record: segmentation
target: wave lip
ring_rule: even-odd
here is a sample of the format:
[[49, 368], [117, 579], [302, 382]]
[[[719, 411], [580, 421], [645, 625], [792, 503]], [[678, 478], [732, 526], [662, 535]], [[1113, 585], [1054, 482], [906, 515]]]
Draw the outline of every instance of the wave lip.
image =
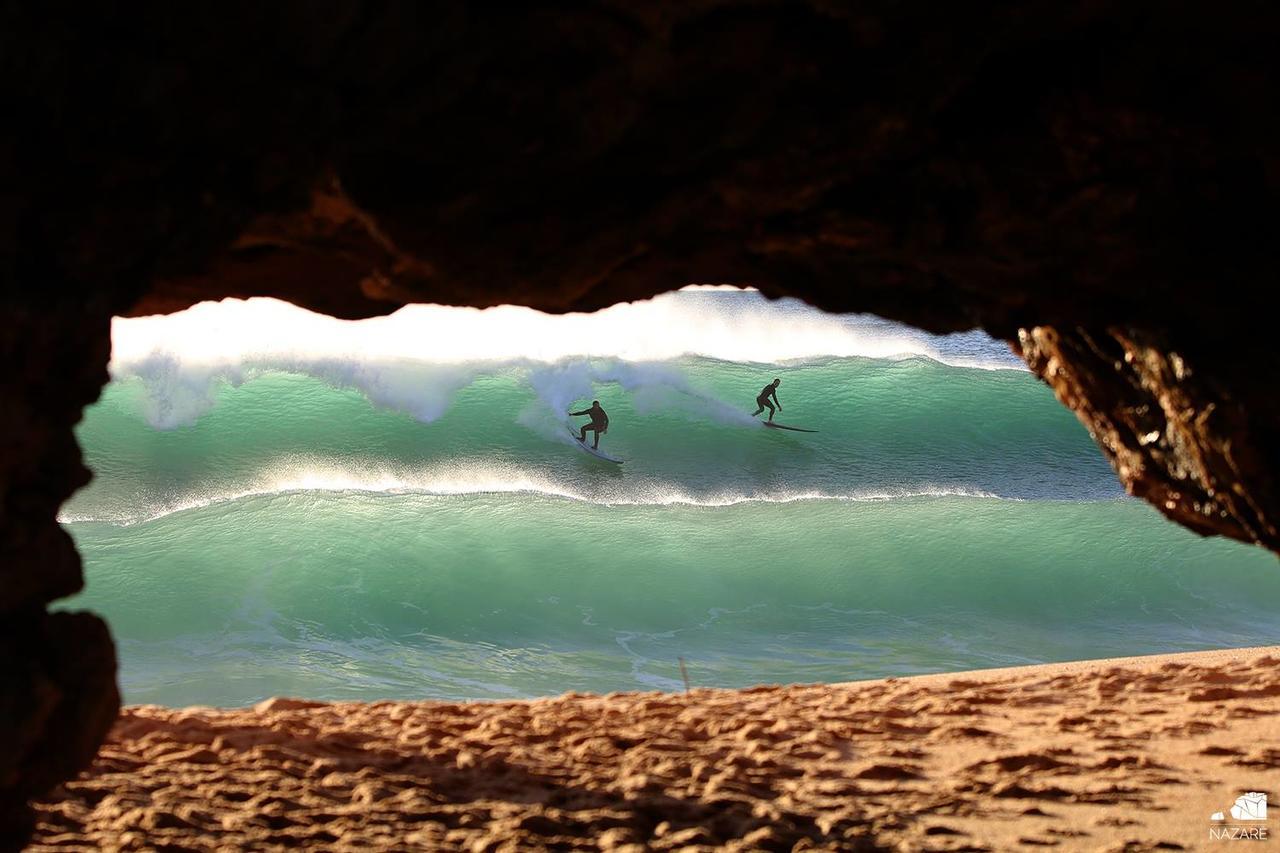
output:
[[212, 490], [188, 495], [148, 507], [137, 513], [87, 513], [65, 512], [57, 519], [64, 524], [104, 522], [127, 527], [187, 511], [231, 503], [250, 498], [312, 493], [342, 493], [447, 497], [524, 494], [611, 507], [646, 506], [684, 506], [717, 508], [752, 503], [790, 503], [808, 501], [882, 502], [925, 497], [960, 497], [1017, 501], [1022, 500], [979, 489], [928, 485], [843, 492], [816, 489], [748, 492], [735, 490], [712, 491], [702, 494], [654, 481], [623, 488], [587, 490], [546, 477], [523, 472], [512, 466], [454, 464], [432, 472], [392, 472], [356, 473], [339, 468], [285, 468], [238, 489]]
[[981, 332], [939, 337], [868, 315], [831, 315], [790, 298], [771, 302], [758, 292], [714, 287], [692, 287], [639, 302], [615, 305], [592, 314], [550, 315], [516, 305], [482, 309], [413, 304], [385, 317], [350, 322], [319, 315], [277, 300], [260, 298], [200, 304], [172, 315], [113, 320], [110, 371], [114, 380], [139, 378], [147, 388], [147, 418], [153, 427], [164, 429], [193, 424], [213, 407], [218, 383], [236, 385], [271, 372], [306, 374], [337, 388], [355, 388], [377, 406], [406, 412], [425, 423], [443, 416], [456, 392], [480, 378], [513, 369], [536, 378], [597, 360], [612, 361], [612, 372], [652, 372], [679, 359], [700, 358], [738, 364], [783, 366], [828, 358], [863, 358], [892, 361], [919, 357], [960, 368], [1026, 370], [1023, 362]]
[[233, 363], [301, 363], [358, 357], [369, 362], [400, 360], [436, 364], [511, 362], [551, 363], [574, 357], [618, 358], [630, 361], [665, 361], [694, 355], [739, 363], [771, 364], [816, 357], [894, 358], [915, 355], [958, 366], [1026, 369], [1021, 361], [984, 336], [967, 347], [956, 347], [954, 336], [937, 336], [867, 315], [831, 315], [793, 299], [770, 301], [757, 292], [689, 289], [638, 302], [615, 305], [591, 314], [551, 315], [515, 305], [481, 309], [411, 304], [388, 316], [349, 322], [312, 313], [282, 301], [263, 298], [202, 303], [172, 315], [114, 319], [112, 373], [123, 376], [162, 352], [183, 363], [209, 366]]

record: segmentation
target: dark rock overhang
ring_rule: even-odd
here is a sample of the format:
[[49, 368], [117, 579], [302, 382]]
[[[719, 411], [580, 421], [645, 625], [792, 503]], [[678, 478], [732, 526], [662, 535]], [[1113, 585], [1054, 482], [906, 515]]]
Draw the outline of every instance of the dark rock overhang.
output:
[[701, 281], [748, 284], [836, 311], [870, 311], [939, 332], [979, 327], [1008, 340], [1088, 427], [1128, 488], [1186, 527], [1280, 549], [1279, 408], [1270, 361], [1271, 296], [1280, 248], [1280, 111], [1276, 110], [1278, 12], [1270, 5], [1189, 3], [879, 4], [720, 2], [651, 5], [607, 1], [580, 7], [494, 9], [465, 3], [131, 4], [125, 7], [10, 3], [0, 10], [0, 64], [9, 133], [0, 148], [5, 377], [0, 388], [0, 670], [11, 690], [0, 706], [0, 819], [10, 840], [22, 837], [23, 799], [72, 774], [91, 754], [118, 706], [109, 636], [93, 617], [48, 616], [45, 606], [81, 586], [79, 558], [56, 522], [57, 506], [88, 479], [70, 430], [105, 381], [111, 315], [178, 310], [199, 300], [268, 294], [344, 318], [386, 313], [405, 303], [524, 304], [552, 311], [593, 309]]

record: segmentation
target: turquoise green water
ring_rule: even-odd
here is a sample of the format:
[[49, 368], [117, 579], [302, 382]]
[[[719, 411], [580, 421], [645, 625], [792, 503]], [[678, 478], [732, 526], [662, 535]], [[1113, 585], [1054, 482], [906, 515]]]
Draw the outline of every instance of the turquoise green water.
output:
[[[275, 492], [300, 485], [473, 493], [517, 489], [625, 503], [711, 502], [808, 496], [856, 497], [961, 491], [1013, 498], [1113, 498], [1121, 495], [1115, 477], [1077, 421], [1057, 405], [1048, 389], [1023, 372], [952, 367], [921, 358], [896, 360], [827, 359], [768, 369], [703, 359], [641, 365], [597, 359], [562, 367], [506, 366], [479, 375], [455, 394], [443, 416], [427, 425], [408, 414], [374, 406], [358, 390], [334, 387], [314, 377], [270, 372], [240, 386], [215, 385], [216, 406], [193, 426], [164, 431], [146, 427], [147, 388], [138, 378], [114, 382], [79, 431], [99, 480], [69, 504], [66, 516], [132, 521], [178, 507], [250, 492]], [[573, 449], [561, 411], [589, 404], [593, 394], [610, 412], [611, 428], [602, 446], [628, 460], [622, 469], [605, 466]], [[785, 376], [779, 420], [819, 430], [815, 436], [764, 430], [750, 415], [759, 386], [776, 372]]]
[[[928, 358], [814, 357], [768, 368], [694, 356], [648, 364], [603, 357], [471, 366], [257, 364], [233, 376], [194, 372], [179, 364], [163, 371], [121, 370], [79, 430], [98, 478], [64, 508], [64, 521], [84, 554], [89, 589], [72, 603], [105, 613], [118, 639], [127, 702], [235, 705], [282, 693], [324, 698], [506, 697], [580, 690], [677, 689], [679, 656], [696, 684], [719, 686], [857, 678], [1280, 641], [1280, 572], [1273, 557], [1255, 548], [1193, 536], [1123, 494], [1080, 425], [1027, 372], [950, 366]], [[620, 468], [583, 455], [564, 435], [562, 411], [595, 395], [614, 424], [601, 445], [628, 461]], [[747, 416], [761, 384], [780, 375], [784, 421], [820, 430], [804, 435], [765, 430]], [[160, 430], [150, 425], [194, 404], [190, 425]], [[969, 338], [954, 344], [972, 354], [995, 345]], [[430, 423], [414, 401], [430, 400]]]

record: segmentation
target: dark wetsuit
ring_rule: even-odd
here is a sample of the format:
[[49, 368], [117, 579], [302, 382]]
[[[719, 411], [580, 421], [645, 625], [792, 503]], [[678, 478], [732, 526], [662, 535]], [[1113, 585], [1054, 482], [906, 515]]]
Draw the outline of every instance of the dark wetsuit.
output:
[[[771, 383], [765, 387], [757, 398], [758, 409], [753, 413], [753, 417], [759, 414], [767, 407], [770, 411], [769, 421], [772, 421], [773, 416], [776, 412], [775, 403], [780, 410], [780, 403], [778, 403], [776, 393], [776, 386]], [[772, 396], [772, 402], [769, 400]]]
[[593, 407], [579, 412], [571, 412], [570, 416], [579, 416], [586, 415], [591, 418], [591, 423], [583, 426], [580, 431], [579, 440], [585, 443], [586, 432], [590, 430], [595, 432], [593, 447], [598, 448], [599, 437], [608, 431], [609, 421], [606, 411], [601, 407]]

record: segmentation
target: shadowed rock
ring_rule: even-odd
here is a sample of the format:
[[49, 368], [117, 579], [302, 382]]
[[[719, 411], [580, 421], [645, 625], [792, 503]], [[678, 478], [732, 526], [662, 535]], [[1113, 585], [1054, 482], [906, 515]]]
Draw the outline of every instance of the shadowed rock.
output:
[[[753, 284], [770, 296], [795, 295], [830, 311], [870, 311], [938, 332], [979, 327], [1010, 341], [1097, 438], [1127, 488], [1189, 528], [1280, 548], [1276, 401], [1268, 335], [1278, 254], [1276, 10], [1194, 3], [941, 5], [869, 4], [853, 12], [825, 2], [760, 4], [730, 0], [659, 6], [608, 1], [577, 9], [482, 9], [463, 2], [79, 6], [0, 4], [0, 83], [10, 134], [0, 144], [0, 270], [6, 322], [0, 340], [8, 374], [0, 382], [0, 609], [12, 626], [0, 638], [0, 675], [11, 684], [60, 683], [31, 640], [47, 603], [80, 587], [79, 559], [54, 520], [57, 506], [87, 479], [70, 429], [105, 380], [110, 315], [176, 310], [203, 299], [267, 294], [342, 317], [369, 316], [421, 301], [483, 306], [511, 301], [553, 311], [593, 309], [700, 281]], [[19, 690], [2, 710], [0, 756], [22, 756], [34, 742], [64, 771], [89, 759], [88, 742], [60, 731], [95, 732], [100, 710], [115, 701], [106, 634], [87, 641], [97, 700], [72, 702], [69, 691]], [[2, 814], [15, 816], [36, 776], [0, 765]]]

